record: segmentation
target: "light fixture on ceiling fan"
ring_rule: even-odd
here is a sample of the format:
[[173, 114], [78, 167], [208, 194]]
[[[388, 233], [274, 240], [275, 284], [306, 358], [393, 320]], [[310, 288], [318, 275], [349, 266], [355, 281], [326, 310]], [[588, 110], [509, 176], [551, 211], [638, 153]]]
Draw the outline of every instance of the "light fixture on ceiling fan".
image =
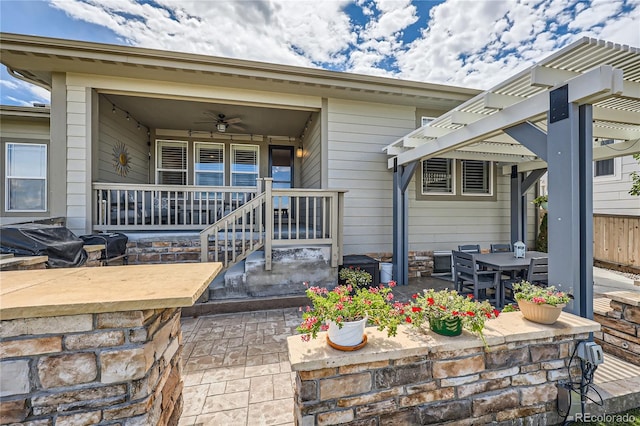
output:
[[234, 125], [238, 125], [242, 120], [240, 117], [228, 118], [222, 113], [216, 114], [209, 111], [204, 114], [206, 115], [210, 115], [213, 120], [195, 122], [195, 124], [204, 123], [211, 123], [215, 124], [216, 130], [220, 133], [225, 133], [228, 127]]

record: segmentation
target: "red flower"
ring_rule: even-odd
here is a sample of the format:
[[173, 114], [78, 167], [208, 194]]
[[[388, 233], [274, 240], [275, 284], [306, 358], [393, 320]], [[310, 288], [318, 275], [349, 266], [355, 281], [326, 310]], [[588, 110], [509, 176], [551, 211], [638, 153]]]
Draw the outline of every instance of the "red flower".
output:
[[435, 302], [433, 298], [429, 298], [428, 297], [427, 302], [429, 306], [433, 306]]
[[469, 311], [465, 314], [472, 317], [476, 316], [475, 315], [475, 313], [471, 311]]
[[418, 297], [418, 295], [417, 294], [413, 294], [411, 297], [414, 299], [417, 299]]
[[501, 312], [496, 309], [495, 310], [494, 308], [493, 313], [496, 316], [494, 317], [498, 317], [500, 313]]
[[414, 306], [413, 308], [412, 306], [412, 312], [418, 312], [422, 311], [422, 308]]
[[474, 295], [473, 297], [473, 294], [469, 294], [466, 296], [470, 299], [473, 299]]
[[405, 320], [407, 323], [412, 323], [412, 319], [410, 317], [406, 317]]

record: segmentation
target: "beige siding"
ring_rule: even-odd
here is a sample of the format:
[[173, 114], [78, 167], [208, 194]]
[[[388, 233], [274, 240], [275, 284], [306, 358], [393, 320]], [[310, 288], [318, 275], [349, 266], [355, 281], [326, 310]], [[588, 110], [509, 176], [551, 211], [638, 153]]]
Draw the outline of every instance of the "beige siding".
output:
[[640, 197], [632, 196], [628, 193], [632, 183], [630, 174], [635, 171], [640, 173], [640, 166], [636, 160], [631, 156], [626, 156], [615, 160], [616, 176], [608, 177], [600, 177], [594, 178], [593, 185], [593, 207], [594, 213], [607, 214], [640, 216]]
[[321, 125], [319, 113], [313, 113], [304, 138], [303, 143], [304, 154], [302, 161], [302, 178], [301, 182], [303, 188], [321, 188]]
[[[1, 133], [0, 160], [0, 173], [2, 177], [0, 193], [3, 193], [0, 202], [2, 212], [0, 215], [0, 224], [7, 224], [42, 219], [50, 216], [49, 212], [38, 213], [10, 212], [5, 212], [5, 190], [6, 186], [5, 177], [5, 168], [6, 142], [29, 142], [47, 144], [47, 155], [50, 159], [50, 128], [48, 119], [2, 116], [0, 122]], [[52, 195], [50, 182], [51, 174], [50, 164], [48, 167], [48, 172], [47, 187], [48, 191], [47, 200], [49, 206]]]
[[[116, 113], [112, 113], [112, 106], [104, 97], [100, 95], [99, 108], [98, 165], [98, 182], [139, 183], [145, 184], [150, 182], [149, 177], [149, 151], [151, 147], [147, 146], [147, 128], [142, 126], [138, 129], [136, 120], [128, 120], [122, 111], [116, 109]], [[114, 147], [119, 143], [123, 143], [129, 155], [130, 169], [126, 176], [119, 176], [114, 167]]]
[[[411, 131], [415, 125], [415, 112], [412, 108], [353, 102], [329, 100], [329, 180], [331, 188], [344, 188], [350, 190], [345, 196], [345, 254], [391, 251], [393, 230], [392, 191], [393, 173], [387, 167], [387, 156], [380, 150], [387, 144]], [[410, 250], [454, 250], [458, 244], [477, 243], [487, 250], [492, 242], [510, 242], [510, 214], [509, 205], [510, 181], [508, 176], [499, 176], [497, 180], [497, 201], [416, 201], [415, 182], [409, 184], [409, 240]], [[536, 223], [534, 205], [529, 205], [527, 244], [532, 247]], [[529, 201], [534, 198], [532, 191], [528, 196]]]
[[392, 222], [392, 173], [387, 167], [387, 155], [382, 152], [382, 148], [415, 128], [415, 108], [330, 99], [328, 105], [328, 180], [329, 188], [344, 188], [350, 190], [345, 195], [344, 253], [349, 254], [391, 250]]
[[[478, 244], [485, 249], [489, 249], [491, 243], [498, 243], [515, 242], [510, 240], [510, 176], [497, 176], [497, 201], [436, 201], [416, 200], [416, 188], [415, 183], [410, 183], [410, 209], [409, 228], [410, 250], [449, 250], [454, 249], [460, 244]], [[535, 235], [535, 207], [528, 202], [528, 219], [527, 246], [533, 248]], [[528, 200], [532, 201], [534, 197], [532, 189], [528, 194]]]

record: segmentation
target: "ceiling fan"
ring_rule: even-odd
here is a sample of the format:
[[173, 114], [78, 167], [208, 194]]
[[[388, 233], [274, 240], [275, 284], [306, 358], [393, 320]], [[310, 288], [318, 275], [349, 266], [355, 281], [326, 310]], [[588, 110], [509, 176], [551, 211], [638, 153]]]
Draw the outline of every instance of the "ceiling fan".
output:
[[228, 127], [232, 125], [236, 125], [242, 121], [242, 119], [238, 117], [231, 118], [227, 118], [223, 113], [216, 114], [208, 111], [204, 113], [210, 116], [211, 120], [196, 122], [196, 124], [205, 123], [214, 123], [218, 132], [224, 133]]

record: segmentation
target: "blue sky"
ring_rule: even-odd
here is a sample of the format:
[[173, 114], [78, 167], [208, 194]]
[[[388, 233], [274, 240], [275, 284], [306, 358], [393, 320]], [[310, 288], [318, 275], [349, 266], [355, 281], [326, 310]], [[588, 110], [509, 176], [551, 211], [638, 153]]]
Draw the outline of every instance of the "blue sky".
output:
[[[640, 47], [640, 0], [443, 0], [439, 1], [411, 0], [282, 0], [261, 1], [239, 0], [0, 0], [0, 31], [6, 32], [171, 50], [327, 69], [486, 89], [584, 35]], [[0, 103], [11, 105], [30, 105], [34, 102], [48, 102], [48, 91], [12, 78], [3, 67], [0, 73]]]

